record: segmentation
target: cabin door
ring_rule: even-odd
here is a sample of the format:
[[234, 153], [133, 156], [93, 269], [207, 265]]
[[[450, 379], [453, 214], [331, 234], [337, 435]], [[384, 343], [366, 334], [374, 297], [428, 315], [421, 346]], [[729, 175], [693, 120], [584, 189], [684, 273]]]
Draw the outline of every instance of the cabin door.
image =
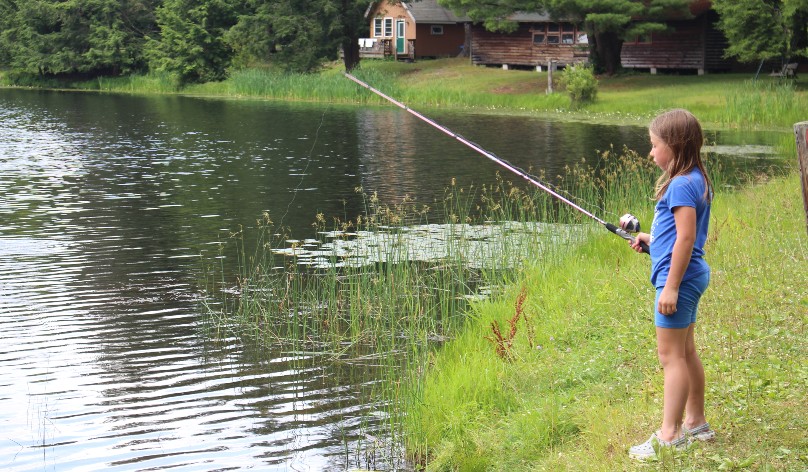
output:
[[396, 25], [396, 50], [397, 54], [402, 54], [406, 53], [405, 48], [406, 23], [405, 20], [397, 20]]

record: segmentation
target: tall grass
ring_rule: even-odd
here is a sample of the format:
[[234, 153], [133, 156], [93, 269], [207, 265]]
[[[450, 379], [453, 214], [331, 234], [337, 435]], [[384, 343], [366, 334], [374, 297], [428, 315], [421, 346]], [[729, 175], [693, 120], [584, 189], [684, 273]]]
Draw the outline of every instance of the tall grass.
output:
[[[222, 250], [239, 259], [240, 272], [236, 280], [238, 297], [222, 305], [215, 317], [223, 326], [236, 322], [244, 331], [272, 342], [287, 343], [294, 346], [305, 340], [335, 346], [347, 343], [374, 349], [398, 349], [394, 342], [402, 334], [419, 334], [409, 338], [446, 337], [456, 328], [467, 305], [468, 296], [513, 268], [506, 231], [486, 233], [490, 243], [481, 246], [474, 244], [482, 233], [474, 227], [492, 227], [508, 222], [547, 221], [555, 217], [547, 214], [553, 206], [545, 197], [537, 204], [523, 192], [502, 181], [499, 187], [484, 190], [481, 198], [473, 191], [451, 187], [442, 201], [430, 206], [421, 205], [406, 198], [395, 206], [381, 206], [374, 195], [365, 195], [365, 212], [350, 221], [334, 220], [329, 223], [324, 215], [316, 215], [314, 226], [319, 239], [301, 242], [274, 225], [269, 215], [265, 213], [250, 236], [243, 230], [233, 235], [231, 247]], [[437, 254], [432, 247], [421, 246], [435, 241], [410, 237], [418, 229], [439, 231], [446, 243]], [[526, 234], [517, 244], [528, 243], [550, 255], [553, 248], [534, 235]], [[450, 223], [429, 226], [434, 218]]]
[[96, 83], [88, 82], [76, 84], [76, 88], [87, 88], [107, 92], [148, 93], [152, 94], [175, 93], [179, 91], [180, 87], [175, 78], [167, 73], [152, 72], [148, 74], [137, 74], [121, 77], [99, 77]]
[[783, 123], [794, 123], [805, 120], [808, 107], [808, 99], [803, 95], [797, 95], [794, 81], [790, 80], [747, 80], [740, 84], [735, 84], [729, 87], [726, 96], [726, 104], [722, 109], [716, 120], [725, 125], [732, 125], [740, 127], [774, 127]]

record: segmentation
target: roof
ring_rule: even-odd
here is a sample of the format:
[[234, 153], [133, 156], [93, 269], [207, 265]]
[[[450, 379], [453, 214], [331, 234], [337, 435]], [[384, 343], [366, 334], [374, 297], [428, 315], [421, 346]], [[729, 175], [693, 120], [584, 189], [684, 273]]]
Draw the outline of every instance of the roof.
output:
[[539, 23], [552, 21], [550, 16], [546, 14], [542, 13], [518, 12], [508, 16], [507, 19], [513, 21], [523, 23], [535, 22]]
[[[439, 24], [451, 24], [469, 22], [473, 22], [468, 16], [462, 15], [457, 15], [450, 9], [440, 6], [436, 0], [416, 0], [408, 2], [400, 2], [400, 4], [409, 14], [416, 23]], [[518, 12], [508, 16], [508, 20], [519, 22], [547, 22], [552, 20], [549, 15], [541, 13]], [[368, 18], [370, 14], [380, 2], [370, 2], [364, 16]]]
[[402, 2], [402, 4], [409, 12], [413, 18], [417, 23], [450, 24], [470, 21], [469, 17], [456, 15], [450, 10], [438, 5], [437, 0], [418, 0], [411, 2]]

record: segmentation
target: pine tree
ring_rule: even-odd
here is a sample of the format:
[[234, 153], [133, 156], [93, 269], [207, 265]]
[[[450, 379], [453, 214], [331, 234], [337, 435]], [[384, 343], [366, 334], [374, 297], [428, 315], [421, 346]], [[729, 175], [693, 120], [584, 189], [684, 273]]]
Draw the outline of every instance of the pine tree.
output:
[[336, 59], [340, 50], [344, 51], [344, 63], [347, 71], [359, 64], [358, 38], [367, 32], [368, 25], [363, 15], [368, 5], [365, 1], [351, 0], [250, 0], [247, 5], [248, 12], [239, 17], [238, 23], [226, 34], [227, 43], [235, 50], [238, 64], [249, 64], [253, 62], [272, 62], [289, 71], [304, 72], [316, 70], [326, 61]]
[[237, 16], [235, 6], [228, 0], [166, 0], [156, 11], [157, 24], [160, 30], [159, 37], [150, 37], [145, 48], [151, 70], [169, 72], [180, 84], [221, 80], [225, 78], [227, 69], [233, 57], [233, 49], [224, 41], [224, 35], [236, 22]]
[[0, 22], [0, 59], [15, 72], [49, 75], [80, 74], [92, 76], [126, 73], [145, 67], [142, 49], [145, 33], [154, 27], [151, 3], [143, 0], [68, 0], [64, 1], [42, 0], [3, 0], [0, 6], [4, 18]]

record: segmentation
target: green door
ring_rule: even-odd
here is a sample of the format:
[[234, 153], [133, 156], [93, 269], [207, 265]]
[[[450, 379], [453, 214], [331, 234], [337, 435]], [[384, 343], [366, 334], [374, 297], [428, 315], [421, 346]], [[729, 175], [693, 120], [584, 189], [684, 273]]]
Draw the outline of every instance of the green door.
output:
[[405, 54], [405, 40], [406, 24], [404, 20], [397, 20], [396, 27], [396, 48], [397, 54]]

